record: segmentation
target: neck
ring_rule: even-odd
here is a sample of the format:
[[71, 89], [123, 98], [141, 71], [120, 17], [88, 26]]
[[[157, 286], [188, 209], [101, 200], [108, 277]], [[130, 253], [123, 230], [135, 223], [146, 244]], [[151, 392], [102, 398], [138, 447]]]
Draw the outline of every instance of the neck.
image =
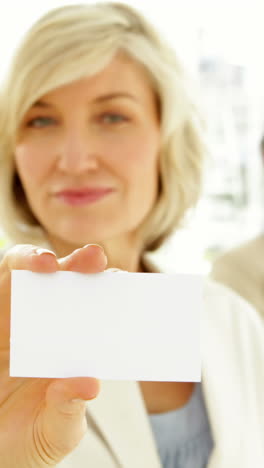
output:
[[[139, 272], [144, 271], [141, 261], [141, 245], [135, 240], [129, 239], [126, 237], [120, 237], [120, 238], [97, 243], [103, 248], [108, 260], [107, 268], [117, 268], [125, 271], [134, 272]], [[75, 249], [83, 247], [86, 244], [80, 245], [70, 244], [52, 236], [48, 236], [48, 240], [52, 248], [56, 253], [58, 257], [63, 257], [69, 255]]]

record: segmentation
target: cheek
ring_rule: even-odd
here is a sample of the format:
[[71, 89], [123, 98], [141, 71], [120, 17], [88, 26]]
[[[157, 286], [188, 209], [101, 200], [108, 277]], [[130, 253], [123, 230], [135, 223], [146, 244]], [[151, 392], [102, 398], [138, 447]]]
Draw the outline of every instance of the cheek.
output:
[[109, 154], [112, 155], [112, 161], [115, 161], [116, 169], [118, 172], [122, 172], [124, 178], [128, 180], [133, 179], [135, 184], [143, 178], [157, 174], [158, 170], [158, 159], [159, 149], [158, 136], [156, 132], [154, 133], [146, 129], [146, 132], [138, 133], [135, 135], [124, 137], [120, 139], [117, 145], [113, 145]]
[[40, 147], [33, 144], [20, 143], [16, 146], [15, 151], [15, 164], [19, 175], [22, 182], [25, 186], [26, 189], [28, 185], [37, 185], [42, 179], [48, 171], [50, 164], [49, 158], [45, 157], [46, 153], [42, 148], [40, 151]]

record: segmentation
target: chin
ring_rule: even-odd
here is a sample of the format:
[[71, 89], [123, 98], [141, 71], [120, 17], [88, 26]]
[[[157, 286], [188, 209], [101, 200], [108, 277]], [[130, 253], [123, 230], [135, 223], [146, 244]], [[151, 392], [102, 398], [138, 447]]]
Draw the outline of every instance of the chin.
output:
[[63, 242], [77, 246], [82, 246], [91, 243], [103, 243], [106, 239], [110, 239], [120, 235], [121, 231], [118, 229], [113, 229], [112, 225], [110, 230], [109, 226], [91, 226], [91, 227], [75, 225], [73, 229], [72, 225], [67, 228], [55, 230], [50, 231], [50, 234]]
[[59, 218], [54, 216], [52, 220], [53, 222], [49, 219], [49, 223], [43, 223], [46, 229], [49, 234], [50, 238], [55, 238], [59, 241], [75, 246], [82, 246], [91, 243], [103, 243], [109, 240], [120, 238], [128, 235], [128, 233], [134, 232], [139, 224], [138, 219], [134, 219], [132, 224], [131, 216], [129, 220], [125, 213], [114, 214], [109, 212], [102, 216], [69, 217]]

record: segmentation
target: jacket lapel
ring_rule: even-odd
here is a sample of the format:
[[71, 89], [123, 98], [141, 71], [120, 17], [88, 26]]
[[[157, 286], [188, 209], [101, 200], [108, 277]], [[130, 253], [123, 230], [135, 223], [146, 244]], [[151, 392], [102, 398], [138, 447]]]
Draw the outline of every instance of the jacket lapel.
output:
[[92, 418], [119, 464], [123, 468], [144, 468], [148, 467], [155, 468], [161, 468], [161, 464], [158, 456], [149, 421], [139, 386], [136, 382], [120, 381], [103, 381], [99, 396], [94, 400], [89, 402], [87, 409], [88, 414]]
[[[249, 392], [250, 379], [245, 377], [245, 351], [243, 347], [247, 341], [246, 335], [243, 342], [242, 337], [247, 328], [247, 324], [243, 316], [243, 310], [240, 310], [240, 304], [226, 293], [226, 289], [216, 288], [212, 282], [206, 298], [204, 312], [202, 318], [202, 377], [204, 396], [213, 437], [215, 444], [208, 468], [232, 468], [236, 467], [245, 468], [252, 466], [259, 466], [253, 461], [259, 459], [253, 450], [259, 445], [253, 441], [258, 437], [255, 433], [251, 440], [250, 432], [252, 410], [251, 412], [250, 403], [254, 398]], [[252, 424], [252, 428], [257, 426]]]
[[[87, 411], [98, 428], [116, 459], [122, 468], [161, 468], [161, 462], [157, 450], [148, 416], [138, 382], [126, 381], [103, 381], [100, 393], [98, 397], [90, 402]], [[144, 263], [147, 267], [147, 271], [158, 272], [159, 270], [151, 260], [145, 258]]]

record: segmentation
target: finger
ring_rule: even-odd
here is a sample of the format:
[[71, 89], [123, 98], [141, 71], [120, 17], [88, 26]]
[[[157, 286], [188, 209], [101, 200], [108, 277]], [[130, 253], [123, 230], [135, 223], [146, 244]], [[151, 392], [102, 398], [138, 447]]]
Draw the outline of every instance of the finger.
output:
[[86, 407], [86, 400], [90, 400], [96, 397], [99, 391], [99, 380], [92, 378], [76, 378], [72, 379], [61, 379], [52, 382], [48, 388], [46, 395], [46, 401], [45, 408], [42, 415], [39, 419], [36, 427], [37, 433], [35, 439], [39, 445], [38, 449], [48, 456], [53, 461], [58, 462], [76, 447], [85, 433], [87, 427], [85, 415]]
[[58, 262], [54, 253], [50, 251], [31, 245], [18, 245], [8, 250], [1, 263], [0, 264], [0, 349], [5, 350], [9, 349], [10, 323], [10, 296], [11, 272], [13, 269], [22, 270], [28, 270], [36, 272], [45, 272], [45, 273], [57, 271], [59, 267]]
[[17, 245], [8, 250], [3, 259], [0, 265], [0, 282], [4, 275], [10, 275], [11, 270], [16, 269], [21, 270], [29, 270], [37, 272], [52, 272], [58, 270], [58, 264], [55, 253], [51, 251], [34, 245], [25, 244], [23, 245]]
[[102, 248], [96, 244], [90, 244], [83, 247], [72, 252], [69, 256], [59, 259], [60, 269], [64, 271], [73, 271], [85, 273], [95, 273], [104, 271], [107, 265], [107, 259]]

